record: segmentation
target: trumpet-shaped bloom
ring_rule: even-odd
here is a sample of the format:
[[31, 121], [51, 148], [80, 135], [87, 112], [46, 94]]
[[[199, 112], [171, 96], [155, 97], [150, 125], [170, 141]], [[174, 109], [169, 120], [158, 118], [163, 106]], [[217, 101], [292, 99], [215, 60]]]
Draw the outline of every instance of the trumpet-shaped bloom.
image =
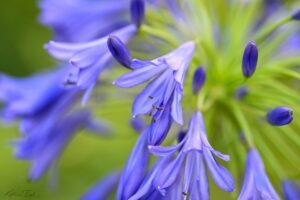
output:
[[238, 200], [251, 199], [265, 200], [266, 199], [275, 200], [280, 199], [273, 187], [265, 171], [264, 166], [259, 154], [256, 149], [252, 148], [253, 149], [250, 149], [247, 156], [246, 167], [245, 175], [243, 184]]
[[14, 142], [16, 149], [16, 157], [19, 159], [23, 159], [31, 161], [31, 167], [29, 177], [30, 180], [38, 180], [45, 172], [58, 158], [62, 152], [65, 147], [78, 129], [85, 127], [90, 123], [91, 117], [88, 111], [81, 111], [80, 112], [76, 112], [63, 117], [52, 118], [53, 122], [48, 120], [40, 121], [40, 124], [35, 124], [34, 130], [33, 128], [30, 133], [18, 140]]
[[15, 78], [7, 76], [8, 75], [1, 74], [0, 79], [0, 100], [3, 102], [4, 106], [2, 110], [2, 116], [6, 119], [14, 119], [19, 118], [30, 117], [34, 116], [50, 107], [51, 107], [52, 103], [58, 99], [65, 93], [65, 91], [60, 81], [63, 78], [65, 71], [64, 67], [60, 69], [35, 75], [31, 77], [25, 78]]
[[[124, 88], [129, 88], [143, 83], [151, 79], [153, 79], [139, 95], [135, 99], [132, 110], [133, 116], [144, 114], [149, 114], [153, 116], [150, 130], [156, 130], [161, 132], [161, 134], [157, 134], [155, 131], [148, 135], [151, 137], [156, 137], [159, 139], [151, 139], [151, 144], [158, 144], [159, 142], [164, 136], [171, 124], [171, 119], [175, 120], [178, 124], [183, 124], [182, 108], [181, 108], [180, 104], [183, 94], [183, 85], [186, 71], [192, 58], [195, 47], [194, 42], [186, 42], [171, 52], [163, 56], [151, 61], [145, 61], [134, 59], [131, 64], [132, 71], [125, 74], [116, 79], [114, 82], [117, 86]], [[155, 136], [155, 134], [159, 135]]]
[[143, 180], [148, 166], [149, 160], [149, 155], [147, 147], [147, 130], [144, 130], [141, 134], [129, 157], [122, 173], [118, 187], [117, 196], [117, 200], [127, 200], [136, 192]]
[[190, 124], [189, 129], [184, 138], [178, 145], [167, 147], [153, 146], [149, 146], [149, 150], [155, 155], [160, 156], [169, 156], [173, 154], [177, 151], [179, 151], [177, 157], [164, 168], [156, 183], [156, 187], [162, 194], [166, 193], [166, 190], [173, 185], [176, 179], [180, 175], [182, 168], [184, 171], [183, 191], [182, 193], [184, 200], [189, 193], [193, 200], [194, 199], [209, 199], [208, 181], [207, 179], [204, 162], [206, 164], [215, 183], [222, 189], [231, 193], [234, 189], [234, 184], [232, 176], [224, 167], [217, 163], [213, 155], [214, 155], [226, 161], [230, 160], [228, 156], [220, 153], [212, 148], [207, 139], [202, 113], [198, 112], [193, 115]]
[[[67, 43], [50, 41], [45, 47], [52, 56], [60, 60], [64, 61], [68, 61], [72, 66], [66, 76], [65, 80], [66, 84], [76, 85], [78, 87], [82, 89], [87, 89], [91, 90], [94, 86], [100, 74], [108, 65], [111, 58], [107, 45], [108, 36], [89, 42], [81, 43]], [[129, 25], [113, 33], [113, 34], [119, 38], [124, 42], [128, 42], [130, 38], [134, 35], [136, 31], [136, 27], [133, 25]]]
[[80, 0], [44, 0], [39, 3], [41, 9], [40, 20], [43, 24], [51, 27], [54, 31], [56, 40], [68, 42], [82, 42], [92, 40], [106, 35], [120, 27], [129, 24], [129, 14], [130, 0], [102, 0], [98, 1]]
[[102, 180], [97, 183], [79, 199], [84, 200], [97, 200], [108, 199], [109, 196], [113, 191], [117, 184], [119, 180], [120, 174], [119, 172], [113, 172], [107, 176]]

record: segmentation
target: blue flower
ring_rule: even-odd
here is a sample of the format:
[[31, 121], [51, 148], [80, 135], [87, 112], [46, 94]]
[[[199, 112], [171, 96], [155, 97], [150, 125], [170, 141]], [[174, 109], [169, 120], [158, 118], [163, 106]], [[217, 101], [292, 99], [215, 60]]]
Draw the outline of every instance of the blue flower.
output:
[[113, 191], [117, 184], [119, 180], [120, 174], [119, 172], [113, 172], [107, 176], [102, 180], [97, 183], [79, 199], [84, 200], [101, 200], [108, 199], [109, 196]]
[[[74, 85], [79, 88], [84, 89], [92, 90], [101, 72], [107, 67], [109, 62], [112, 59], [107, 46], [107, 42], [109, 35], [104, 37], [90, 42], [82, 43], [66, 43], [50, 41], [45, 47], [52, 56], [60, 60], [64, 61], [68, 61], [71, 65], [70, 70], [65, 79], [65, 83]], [[129, 25], [113, 33], [115, 35], [125, 42], [128, 42], [135, 33], [136, 29], [134, 25]]]
[[252, 148], [248, 152], [246, 164], [246, 168], [243, 185], [241, 191], [239, 195], [238, 200], [253, 199], [259, 199], [263, 200], [267, 199], [274, 200], [280, 199], [273, 187], [265, 171], [264, 166], [259, 154], [256, 149]]
[[300, 199], [300, 190], [298, 186], [294, 183], [293, 182], [288, 180], [284, 180], [282, 183], [282, 188], [284, 196], [286, 200], [295, 200]]
[[258, 50], [255, 43], [252, 41], [250, 41], [247, 45], [244, 51], [242, 65], [242, 69], [243, 75], [247, 78], [251, 77], [253, 74], [255, 72], [258, 59]]
[[2, 115], [5, 119], [10, 120], [18, 119], [26, 117], [32, 117], [38, 114], [51, 107], [52, 103], [61, 97], [65, 93], [65, 89], [61, 83], [66, 70], [65, 68], [61, 68], [55, 70], [39, 74], [26, 78], [16, 78], [12, 77], [2, 74], [0, 76], [0, 99], [4, 105], [2, 109]]
[[129, 0], [104, 0], [98, 1], [76, 0], [42, 0], [39, 5], [41, 9], [40, 20], [43, 24], [51, 27], [55, 33], [55, 39], [59, 41], [72, 42], [83, 42], [92, 40], [97, 38], [102, 37], [123, 26], [129, 24], [129, 8], [130, 4]]
[[14, 145], [16, 148], [16, 157], [19, 159], [23, 159], [31, 161], [31, 167], [29, 175], [29, 179], [34, 181], [39, 179], [45, 172], [59, 157], [65, 147], [74, 135], [78, 129], [86, 127], [91, 119], [90, 113], [85, 110], [83, 110], [64, 116], [52, 118], [47, 116], [44, 117], [44, 119], [37, 119], [31, 124], [30, 129], [25, 129], [27, 130], [26, 134], [22, 138], [15, 141]]
[[184, 178], [182, 195], [185, 196], [188, 194], [195, 199], [209, 199], [209, 195], [208, 182], [204, 163], [207, 165], [211, 175], [217, 185], [222, 189], [231, 193], [234, 189], [234, 182], [230, 173], [222, 166], [218, 164], [213, 155], [217, 156], [225, 161], [229, 161], [229, 156], [220, 153], [212, 148], [207, 139], [202, 113], [198, 112], [193, 115], [190, 124], [189, 129], [185, 137], [178, 145], [167, 147], [153, 146], [149, 146], [149, 151], [155, 155], [163, 157], [166, 156], [170, 156], [179, 150], [177, 157], [164, 168], [156, 183], [156, 188], [163, 194], [165, 194], [167, 189], [173, 185], [177, 177], [179, 176], [183, 168], [184, 172]]
[[117, 194], [117, 200], [127, 200], [136, 192], [143, 180], [148, 166], [149, 160], [149, 155], [147, 147], [147, 130], [144, 130], [141, 134], [129, 157], [122, 173], [118, 187]]
[[280, 126], [288, 124], [293, 120], [293, 110], [290, 108], [281, 106], [276, 108], [275, 108], [268, 112], [267, 116], [266, 117], [267, 121], [272, 125], [276, 126]]
[[[160, 127], [160, 131], [164, 133], [169, 131], [166, 128], [170, 127], [171, 119], [175, 120], [178, 124], [183, 124], [182, 108], [181, 108], [180, 104], [183, 94], [183, 85], [186, 71], [192, 58], [195, 47], [194, 42], [187, 42], [171, 52], [163, 56], [151, 61], [144, 61], [133, 59], [131, 67], [134, 70], [121, 76], [113, 82], [118, 86], [124, 88], [129, 88], [143, 83], [153, 78], [154, 78], [148, 85], [134, 100], [132, 111], [134, 117], [138, 115], [147, 114], [153, 116], [151, 129], [157, 129], [158, 125]], [[151, 144], [157, 144], [157, 140], [156, 140]], [[158, 136], [159, 139], [164, 137]]]
[[199, 67], [195, 70], [193, 78], [192, 87], [193, 94], [196, 95], [201, 89], [205, 82], [206, 78], [206, 72], [203, 66]]

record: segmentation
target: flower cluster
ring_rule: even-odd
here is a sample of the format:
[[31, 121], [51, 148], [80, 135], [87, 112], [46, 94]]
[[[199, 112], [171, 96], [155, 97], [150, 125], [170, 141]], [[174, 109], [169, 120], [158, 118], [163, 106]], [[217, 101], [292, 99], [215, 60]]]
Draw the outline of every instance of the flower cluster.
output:
[[[50, 55], [62, 63], [57, 69], [22, 79], [2, 75], [0, 81], [0, 98], [4, 105], [1, 113], [4, 120], [13, 121], [20, 120], [21, 138], [13, 142], [17, 158], [29, 160], [32, 165], [29, 176], [31, 180], [38, 180], [49, 167], [53, 165], [77, 130], [85, 128], [102, 133], [106, 131], [106, 127], [94, 120], [88, 108], [91, 95], [98, 92], [95, 88], [103, 83], [113, 83], [109, 86], [104, 84], [115, 96], [122, 95], [118, 102], [128, 97], [132, 100], [131, 126], [138, 132], [139, 136], [121, 173], [114, 172], [98, 183], [83, 195], [80, 199], [107, 199], [117, 186], [115, 195], [117, 200], [161, 199], [184, 200], [211, 199], [208, 175], [217, 186], [239, 200], [250, 199], [280, 199], [281, 192], [276, 192], [274, 185], [283, 180], [283, 193], [287, 199], [300, 199], [298, 187], [288, 179], [300, 173], [297, 151], [300, 147], [299, 126], [291, 121], [300, 114], [298, 86], [300, 58], [290, 55], [285, 55], [284, 49], [289, 48], [289, 41], [296, 30], [288, 24], [295, 24], [300, 18], [299, 10], [293, 13], [286, 12], [279, 3], [278, 9], [272, 13], [270, 7], [274, 2], [264, 1], [266, 9], [257, 10], [263, 3], [258, 1], [245, 1], [235, 0], [225, 3], [221, 0], [212, 3], [208, 0], [200, 1], [154, 0], [41, 0], [40, 5], [41, 10], [40, 21], [54, 31], [54, 38], [44, 46]], [[121, 116], [130, 114], [121, 112], [121, 106], [115, 105], [113, 109]], [[286, 171], [281, 159], [286, 161], [290, 171]], [[238, 179], [243, 171], [245, 162], [244, 181]], [[135, 92], [136, 96], [133, 101], [129, 89]], [[229, 154], [227, 155], [215, 150], [213, 146]]]

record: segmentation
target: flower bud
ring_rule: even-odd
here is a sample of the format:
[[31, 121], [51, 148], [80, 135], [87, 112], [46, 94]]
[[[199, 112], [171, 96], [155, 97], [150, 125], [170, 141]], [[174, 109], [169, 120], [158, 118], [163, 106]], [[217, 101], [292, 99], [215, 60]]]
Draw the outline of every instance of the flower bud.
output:
[[131, 21], [139, 28], [143, 22], [144, 20], [145, 7], [145, 3], [144, 0], [131, 0]]
[[177, 138], [177, 143], [179, 143], [185, 138], [187, 131], [182, 130], [178, 133]]
[[300, 20], [300, 9], [299, 9], [292, 14], [292, 19], [295, 20]]
[[258, 59], [258, 50], [256, 44], [252, 41], [250, 41], [247, 45], [244, 51], [243, 57], [242, 66], [243, 75], [247, 78], [251, 77], [253, 74], [255, 72]]
[[235, 95], [235, 96], [237, 100], [241, 100], [245, 98], [247, 95], [249, 90], [247, 86], [241, 86], [236, 90]]
[[192, 88], [193, 94], [196, 95], [201, 89], [205, 82], [206, 78], [206, 72], [203, 66], [199, 66], [201, 67], [197, 68], [195, 72], [193, 77]]
[[114, 36], [110, 35], [107, 41], [107, 45], [112, 55], [119, 63], [127, 68], [131, 69], [131, 57], [130, 53], [128, 49], [125, 45], [117, 36]]
[[276, 126], [280, 126], [288, 124], [293, 120], [293, 110], [290, 108], [281, 106], [269, 111], [269, 112], [266, 117], [267, 121], [272, 125]]

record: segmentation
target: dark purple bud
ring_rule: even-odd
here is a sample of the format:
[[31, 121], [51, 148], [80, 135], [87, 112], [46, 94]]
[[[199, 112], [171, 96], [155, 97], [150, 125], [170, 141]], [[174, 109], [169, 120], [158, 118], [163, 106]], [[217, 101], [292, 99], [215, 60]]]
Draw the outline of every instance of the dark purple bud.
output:
[[267, 121], [272, 125], [276, 126], [280, 126], [288, 124], [293, 120], [293, 110], [290, 108], [281, 106], [269, 111], [269, 112], [266, 117]]
[[131, 20], [138, 28], [140, 27], [144, 20], [145, 8], [145, 4], [144, 0], [131, 0]]
[[296, 20], [300, 20], [300, 9], [299, 9], [292, 14], [292, 19]]
[[205, 82], [206, 78], [206, 72], [203, 66], [199, 66], [201, 67], [198, 67], [195, 71], [193, 78], [192, 87], [193, 94], [196, 95], [201, 89]]
[[131, 69], [131, 57], [130, 53], [128, 49], [125, 45], [118, 37], [112, 35], [108, 37], [107, 44], [107, 45], [112, 55], [119, 63], [127, 68]]
[[130, 121], [130, 125], [132, 126], [134, 130], [140, 133], [147, 127], [147, 125], [145, 121], [146, 120], [141, 119], [143, 118], [136, 117], [134, 118]]
[[186, 131], [181, 130], [178, 134], [177, 137], [177, 142], [179, 143], [184, 139], [186, 135]]
[[293, 200], [300, 199], [300, 189], [296, 184], [291, 181], [287, 180], [286, 180], [282, 182], [282, 187], [284, 196], [286, 200]]
[[247, 86], [240, 86], [236, 91], [235, 96], [237, 100], [241, 100], [245, 98], [245, 97], [248, 93], [249, 90]]
[[255, 71], [256, 69], [258, 58], [258, 50], [256, 45], [255, 42], [251, 41], [247, 44], [247, 45], [244, 51], [243, 57], [242, 66], [243, 75], [247, 78], [251, 77]]

